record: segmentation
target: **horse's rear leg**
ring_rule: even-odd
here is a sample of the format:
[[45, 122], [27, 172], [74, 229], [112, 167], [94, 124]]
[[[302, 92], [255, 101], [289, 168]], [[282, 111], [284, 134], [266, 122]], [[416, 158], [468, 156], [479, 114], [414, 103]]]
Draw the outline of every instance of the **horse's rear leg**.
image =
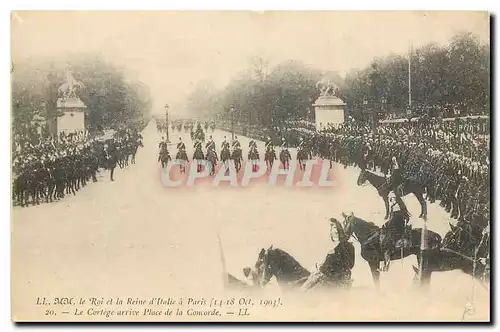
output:
[[451, 218], [453, 218], [457, 219], [459, 214], [458, 203], [458, 199], [455, 197], [454, 196], [451, 200], [452, 204], [451, 214]]
[[419, 216], [419, 218], [425, 218], [427, 215], [427, 203], [425, 199], [424, 199], [422, 194], [415, 194], [415, 196], [419, 202], [421, 207], [421, 213]]
[[49, 200], [51, 202], [53, 201], [53, 197], [55, 186], [55, 184], [51, 182], [48, 186], [47, 198], [46, 199], [48, 204]]
[[378, 290], [380, 287], [380, 263], [377, 259], [377, 261], [368, 261], [374, 283], [375, 286]]
[[74, 195], [76, 195], [76, 191], [78, 190], [77, 185], [77, 180], [75, 179], [73, 180], [72, 180], [70, 184], [71, 192]]
[[383, 197], [383, 199], [385, 206], [386, 213], [384, 219], [388, 219], [389, 217], [389, 205], [388, 196], [384, 196], [386, 197]]

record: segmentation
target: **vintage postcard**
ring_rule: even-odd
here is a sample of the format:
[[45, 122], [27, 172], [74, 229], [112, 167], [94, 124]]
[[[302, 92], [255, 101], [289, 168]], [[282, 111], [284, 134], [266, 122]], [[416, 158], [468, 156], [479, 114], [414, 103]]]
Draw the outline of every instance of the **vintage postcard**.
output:
[[14, 11], [11, 16], [12, 56], [11, 70], [12, 296], [12, 321], [21, 322], [490, 322], [490, 18], [488, 12], [388, 12], [294, 11], [184, 12]]

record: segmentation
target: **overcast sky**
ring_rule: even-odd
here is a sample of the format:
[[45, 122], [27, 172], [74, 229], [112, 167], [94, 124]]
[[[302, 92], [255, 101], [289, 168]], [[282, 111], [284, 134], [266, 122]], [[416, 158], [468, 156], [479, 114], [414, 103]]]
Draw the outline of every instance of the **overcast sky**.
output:
[[446, 44], [456, 32], [469, 31], [477, 35], [483, 43], [489, 42], [489, 19], [487, 13], [477, 12], [270, 12], [263, 13], [253, 12], [17, 12], [12, 19], [12, 49], [13, 59], [35, 56], [60, 56], [70, 52], [101, 52], [106, 58], [126, 66], [137, 74], [142, 81], [150, 86], [154, 100], [154, 112], [162, 111], [162, 104], [171, 103], [174, 113], [176, 107], [200, 80], [210, 80], [217, 86], [223, 86], [235, 75], [246, 68], [251, 56], [262, 56], [273, 64], [289, 59], [299, 60], [323, 70], [332, 70], [344, 73], [350, 69], [364, 67], [375, 57], [394, 53], [405, 54], [411, 40], [415, 47], [431, 42]]

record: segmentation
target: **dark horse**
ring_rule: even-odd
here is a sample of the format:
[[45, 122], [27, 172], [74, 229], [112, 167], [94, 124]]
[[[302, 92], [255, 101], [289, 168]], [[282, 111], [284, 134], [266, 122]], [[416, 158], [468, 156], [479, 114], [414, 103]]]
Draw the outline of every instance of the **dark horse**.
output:
[[266, 164], [268, 168], [272, 168], [273, 164], [274, 164], [274, 160], [276, 160], [276, 153], [274, 148], [267, 148], [265, 154], [265, 158]]
[[[430, 282], [431, 272], [440, 272], [456, 270], [460, 270], [469, 275], [481, 281], [489, 281], [489, 254], [490, 250], [489, 233], [483, 231], [480, 226], [464, 222], [459, 222], [455, 227], [450, 223], [451, 230], [446, 233], [440, 250], [434, 253], [428, 257], [425, 268], [428, 272], [428, 277]], [[413, 267], [416, 274], [419, 274], [419, 268]]]
[[260, 156], [258, 151], [255, 147], [251, 147], [248, 153], [248, 162], [249, 160], [252, 166], [252, 172], [257, 172], [259, 160], [260, 160]]
[[227, 146], [222, 149], [220, 154], [221, 160], [221, 161], [224, 165], [230, 159], [231, 155], [229, 148]]
[[209, 149], [206, 154], [206, 159], [210, 166], [210, 175], [214, 175], [215, 174], [215, 170], [217, 163], [218, 158], [214, 149]]
[[288, 149], [285, 149], [280, 152], [280, 160], [283, 166], [283, 168], [288, 170], [289, 168], [289, 162], [291, 158], [291, 157], [290, 153]]
[[[345, 233], [348, 239], [354, 234], [361, 246], [361, 256], [368, 262], [375, 285], [379, 288], [380, 266], [380, 262], [384, 261], [384, 254], [380, 244], [380, 234], [381, 228], [377, 226], [372, 222], [368, 222], [357, 217], [352, 213], [349, 216], [343, 213]], [[395, 250], [391, 256], [391, 260], [398, 260], [411, 255], [416, 255], [420, 266], [421, 243], [422, 233], [422, 228], [412, 229], [411, 236], [411, 245], [404, 247], [400, 250]], [[426, 247], [429, 253], [432, 253], [439, 250], [442, 238], [439, 234], [428, 230], [426, 237]], [[430, 277], [429, 271], [425, 271], [423, 278]]]
[[[385, 177], [377, 175], [367, 170], [362, 169], [358, 178], [357, 182], [358, 186], [363, 185], [367, 181], [373, 186], [377, 189], [378, 193], [382, 198], [384, 202], [386, 211], [385, 219], [389, 218], [389, 203], [388, 199], [389, 193], [389, 186], [385, 178]], [[409, 193], [413, 193], [419, 202], [421, 206], [421, 212], [419, 218], [427, 218], [427, 205], [425, 200], [423, 196], [425, 192], [425, 188], [424, 188], [416, 182], [408, 179], [405, 179], [401, 185], [398, 188], [396, 195], [402, 197], [408, 195]]]
[[185, 164], [190, 161], [189, 160], [186, 151], [182, 149], [181, 149], [177, 152], [176, 157], [176, 159], [179, 160], [183, 161], [182, 162], [180, 165], [180, 172], [184, 174], [186, 169]]
[[205, 156], [202, 150], [201, 145], [202, 144], [197, 144], [199, 145], [196, 145], [193, 155], [193, 161], [196, 161], [197, 165], [197, 172], [201, 172], [203, 167], [203, 161], [205, 158]]
[[299, 149], [297, 153], [297, 159], [299, 163], [300, 170], [305, 170], [305, 161], [310, 159], [312, 158], [312, 154], [311, 153], [307, 148], [303, 147]]
[[351, 283], [351, 270], [354, 266], [355, 256], [354, 248], [347, 238], [340, 222], [334, 219], [330, 219], [330, 235], [333, 242], [337, 244], [334, 249], [327, 254], [324, 261], [313, 274], [300, 265], [292, 256], [280, 249], [271, 247], [266, 250], [262, 248], [255, 264], [256, 280], [261, 286], [265, 286], [274, 275], [281, 287], [293, 288], [299, 286], [306, 290], [319, 285], [329, 287], [340, 288], [350, 287]]
[[301, 266], [299, 262], [289, 254], [281, 249], [271, 246], [267, 249], [262, 248], [259, 253], [257, 261], [255, 264], [255, 269], [257, 270], [260, 280], [261, 285], [264, 286], [268, 283], [273, 276], [275, 276], [280, 287], [294, 287], [301, 286], [306, 280], [310, 273], [308, 270]]
[[171, 157], [167, 148], [165, 147], [163, 148], [162, 148], [159, 154], [158, 161], [159, 162], [161, 162], [162, 168], [165, 168], [169, 161], [171, 161]]
[[110, 170], [110, 180], [114, 182], [114, 171], [117, 165], [119, 157], [118, 154], [118, 150], [111, 143], [110, 146], [109, 150], [107, 154], [106, 154], [103, 149], [102, 153], [100, 163], [99, 163], [101, 167], [107, 170]]
[[[235, 148], [232, 153], [231, 156], [231, 158], [234, 162], [237, 173], [238, 172], [241, 170], [243, 157], [242, 156], [242, 152], [241, 148]], [[221, 153], [222, 155], [222, 152]]]

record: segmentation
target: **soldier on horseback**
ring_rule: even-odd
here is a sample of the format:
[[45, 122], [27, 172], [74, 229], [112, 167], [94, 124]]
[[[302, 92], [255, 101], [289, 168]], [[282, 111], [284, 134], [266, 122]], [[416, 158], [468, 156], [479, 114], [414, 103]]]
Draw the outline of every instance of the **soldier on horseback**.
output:
[[161, 141], [159, 143], [159, 147], [160, 151], [162, 149], [164, 145], [167, 145], [166, 141], [164, 137], [162, 137]]
[[160, 141], [160, 150], [158, 158], [158, 162], [161, 162], [163, 168], [164, 166], [165, 168], [166, 163], [171, 160], [171, 158], [168, 150], [168, 146], [166, 142], [162, 141], [161, 143]]
[[270, 136], [268, 136], [266, 140], [265, 146], [266, 150], [266, 154], [268, 152], [272, 152], [274, 149], [273, 142]]
[[305, 160], [309, 159], [310, 155], [310, 153], [306, 146], [306, 145], [302, 136], [301, 136], [299, 140], [299, 143], [297, 147], [297, 158], [300, 164], [300, 166], [299, 164], [301, 170], [304, 170], [305, 168], [304, 160]]
[[186, 147], [184, 142], [183, 142], [181, 137], [179, 137], [179, 143], [177, 144], [177, 148], [179, 152], [184, 151], [184, 152], [186, 151]]
[[233, 141], [232, 140], [232, 145], [233, 151], [236, 150], [241, 150], [241, 143], [239, 141], [237, 136], [236, 135]]
[[196, 139], [194, 145], [194, 149], [193, 160], [196, 160], [197, 162], [197, 172], [201, 172], [202, 168], [203, 161], [205, 157], [203, 153], [202, 146], [202, 142], [200, 139]]
[[[202, 141], [198, 139], [196, 139], [194, 143], [194, 147], [195, 155], [196, 157], [196, 152], [201, 152], [202, 154]], [[202, 159], [204, 158], [200, 158], [198, 159]]]
[[280, 160], [282, 164], [284, 169], [289, 169], [289, 162], [291, 158], [290, 152], [289, 151], [287, 142], [283, 136], [282, 141], [280, 147]]
[[106, 163], [106, 168], [110, 169], [110, 180], [114, 182], [114, 171], [116, 167], [117, 161], [117, 150], [115, 146], [115, 143], [112, 139], [109, 143], [110, 144], [105, 144], [103, 150], [104, 156]]
[[254, 139], [251, 139], [249, 143], [249, 149], [257, 149], [257, 145]]
[[177, 143], [177, 147], [178, 151], [176, 155], [176, 159], [178, 160], [182, 160], [185, 161], [181, 163], [180, 166], [181, 173], [185, 173], [185, 162], [189, 162], [187, 155], [185, 143], [183, 142], [181, 137], [179, 137], [179, 142]]
[[222, 143], [221, 147], [222, 151], [224, 149], [229, 149], [230, 145], [228, 141], [227, 140], [226, 136], [224, 136], [224, 139]]
[[207, 152], [207, 156], [210, 152], [213, 152], [216, 157], [217, 157], [215, 141], [214, 143], [212, 136], [210, 134], [209, 138], [208, 142], [207, 142], [205, 147]]
[[[237, 136], [235, 136], [231, 144], [232, 146], [232, 152], [229, 157], [233, 160], [237, 173], [241, 169], [242, 155], [242, 151], [241, 144], [239, 141]], [[228, 150], [229, 152], [229, 144], [227, 144]]]
[[283, 136], [282, 141], [280, 147], [281, 151], [288, 151], [288, 144], [285, 138]]
[[302, 135], [299, 139], [299, 143], [297, 147], [298, 151], [303, 151], [305, 147], [305, 143], [303, 138]]
[[200, 141], [204, 141], [205, 139], [205, 133], [203, 131], [202, 127], [200, 123], [198, 123], [197, 126], [197, 128], [194, 134], [194, 138], [200, 140]]
[[408, 224], [410, 215], [401, 197], [392, 192], [389, 194], [390, 210], [390, 216], [388, 221], [382, 227], [380, 235], [380, 243], [384, 256], [384, 271], [388, 271], [391, 259], [391, 256], [397, 248], [405, 248], [411, 246], [411, 225]]

